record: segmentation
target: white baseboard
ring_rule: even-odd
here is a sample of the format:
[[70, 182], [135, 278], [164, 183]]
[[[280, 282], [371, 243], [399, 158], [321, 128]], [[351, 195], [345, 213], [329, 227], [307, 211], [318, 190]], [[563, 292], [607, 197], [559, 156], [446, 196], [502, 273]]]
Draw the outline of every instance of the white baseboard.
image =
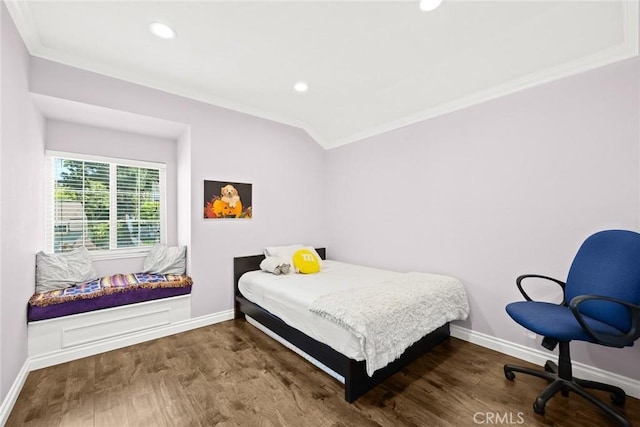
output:
[[[456, 325], [450, 325], [451, 336], [513, 357], [533, 363], [542, 367], [547, 360], [553, 359], [552, 353], [534, 349], [475, 331], [460, 327]], [[581, 378], [608, 383], [620, 387], [630, 396], [640, 399], [640, 381], [626, 377], [578, 362], [573, 362], [572, 365], [574, 375]]]
[[22, 388], [30, 371], [82, 358], [155, 339], [203, 327], [229, 320], [234, 319], [234, 309], [224, 311], [179, 322], [167, 326], [104, 341], [67, 350], [58, 351], [38, 356], [27, 358], [2, 403], [0, 407], [0, 427], [5, 425]]
[[[89, 345], [65, 351], [61, 351], [31, 358], [27, 358], [5, 398], [0, 406], [0, 427], [6, 423], [16, 401], [30, 371], [124, 347], [226, 321], [234, 318], [234, 309], [220, 312], [187, 320], [153, 330], [116, 339], [112, 339], [98, 344]], [[550, 353], [537, 350], [455, 325], [451, 325], [451, 336], [487, 348], [542, 366], [550, 357]], [[576, 376], [597, 381], [601, 381], [621, 387], [630, 396], [640, 399], [640, 381], [629, 378], [574, 361], [573, 370]]]
[[81, 346], [66, 350], [57, 351], [29, 358], [30, 370], [35, 370], [113, 350], [124, 347], [175, 334], [221, 322], [232, 319], [234, 315], [233, 309], [174, 323], [166, 326], [131, 334]]
[[[93, 345], [100, 349], [100, 345], [106, 343], [117, 345], [120, 340], [132, 337], [135, 344], [135, 338], [146, 332], [156, 332], [191, 319], [191, 294], [183, 295], [141, 302], [37, 321], [29, 322], [27, 328], [28, 353], [29, 360], [38, 360], [39, 356], [57, 355], [64, 351], [89, 348]], [[60, 360], [52, 363], [62, 363]], [[110, 349], [114, 347], [104, 347]]]
[[0, 406], [0, 426], [4, 426], [7, 422], [14, 405], [27, 378], [29, 371], [29, 360], [27, 359], [18, 373], [16, 378]]

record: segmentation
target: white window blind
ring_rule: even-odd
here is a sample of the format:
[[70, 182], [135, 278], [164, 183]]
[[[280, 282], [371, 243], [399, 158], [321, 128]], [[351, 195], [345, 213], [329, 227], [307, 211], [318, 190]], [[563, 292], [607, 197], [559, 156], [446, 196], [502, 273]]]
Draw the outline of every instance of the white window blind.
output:
[[47, 179], [46, 186], [47, 204], [45, 226], [46, 248], [48, 252], [67, 252], [83, 245], [95, 255], [108, 257], [147, 251], [151, 245], [165, 241], [166, 220], [165, 209], [165, 164], [53, 152], [47, 152]]

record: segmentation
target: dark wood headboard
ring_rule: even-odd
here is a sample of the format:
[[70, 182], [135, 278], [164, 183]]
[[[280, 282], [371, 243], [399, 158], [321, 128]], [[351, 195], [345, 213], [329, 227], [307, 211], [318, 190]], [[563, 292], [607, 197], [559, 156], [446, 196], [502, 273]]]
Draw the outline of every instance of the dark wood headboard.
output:
[[[265, 259], [265, 255], [252, 255], [254, 256], [234, 257], [234, 296], [235, 318], [241, 317], [239, 313], [238, 303], [236, 298], [241, 295], [238, 288], [238, 282], [240, 278], [244, 273], [260, 269], [260, 263]], [[326, 248], [315, 248], [321, 259], [326, 260]]]

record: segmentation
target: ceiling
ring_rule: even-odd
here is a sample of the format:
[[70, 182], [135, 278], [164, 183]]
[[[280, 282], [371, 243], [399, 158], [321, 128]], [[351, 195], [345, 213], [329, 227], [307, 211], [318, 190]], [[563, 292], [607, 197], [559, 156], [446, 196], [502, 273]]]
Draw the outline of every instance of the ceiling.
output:
[[[638, 1], [551, 1], [518, 1], [446, 0], [433, 12], [422, 12], [417, 1], [139, 1], [56, 1], [6, 0], [7, 6], [31, 54], [40, 57], [302, 128], [324, 147], [329, 149], [548, 81], [638, 55]], [[159, 39], [148, 31], [148, 25], [157, 20], [173, 27], [179, 36], [170, 40]], [[304, 94], [292, 90], [298, 80], [308, 82], [309, 90]]]

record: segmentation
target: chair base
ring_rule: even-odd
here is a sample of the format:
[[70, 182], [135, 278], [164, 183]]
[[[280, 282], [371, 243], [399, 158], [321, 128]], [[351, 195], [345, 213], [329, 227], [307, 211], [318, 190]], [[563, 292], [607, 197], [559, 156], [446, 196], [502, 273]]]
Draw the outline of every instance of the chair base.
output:
[[549, 384], [537, 397], [533, 405], [534, 412], [541, 415], [544, 414], [547, 401], [559, 391], [564, 396], [568, 396], [569, 392], [573, 392], [579, 395], [602, 410], [610, 416], [615, 419], [620, 426], [629, 427], [631, 426], [630, 422], [610, 406], [596, 398], [587, 392], [586, 389], [595, 389], [610, 392], [612, 402], [618, 406], [623, 406], [626, 399], [626, 394], [621, 388], [608, 384], [576, 378], [571, 376], [571, 369], [570, 360], [568, 365], [562, 366], [563, 362], [562, 357], [560, 361], [561, 368], [559, 369], [557, 364], [551, 361], [547, 361], [543, 371], [508, 364], [504, 366], [504, 373], [506, 378], [512, 382], [515, 378], [515, 372], [531, 375], [547, 380]]

